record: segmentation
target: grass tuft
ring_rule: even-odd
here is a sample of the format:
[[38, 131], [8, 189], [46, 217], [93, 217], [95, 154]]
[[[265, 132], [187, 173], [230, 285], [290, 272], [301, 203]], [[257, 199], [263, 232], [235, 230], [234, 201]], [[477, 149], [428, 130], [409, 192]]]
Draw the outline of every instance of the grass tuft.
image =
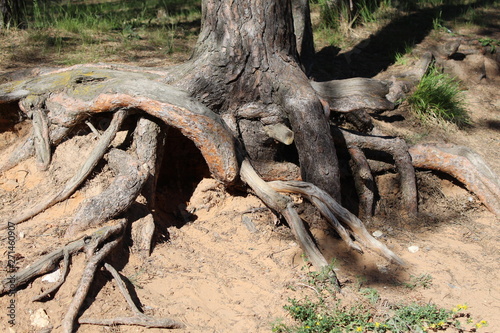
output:
[[465, 101], [458, 81], [446, 74], [442, 73], [433, 66], [420, 82], [415, 91], [407, 100], [412, 111], [424, 122], [432, 121], [441, 122], [450, 122], [462, 128], [471, 123], [470, 118], [467, 113], [465, 106]]

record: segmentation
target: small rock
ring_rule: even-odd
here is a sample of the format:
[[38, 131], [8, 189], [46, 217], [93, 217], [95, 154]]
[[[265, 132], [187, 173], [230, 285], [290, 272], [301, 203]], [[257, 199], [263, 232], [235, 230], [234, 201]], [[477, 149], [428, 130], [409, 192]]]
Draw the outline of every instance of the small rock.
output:
[[61, 276], [61, 270], [59, 269], [51, 273], [45, 275], [42, 279], [43, 282], [55, 283], [55, 282], [59, 281], [59, 280]]
[[377, 263], [377, 268], [379, 271], [380, 272], [384, 274], [385, 274], [389, 273], [389, 269], [388, 266], [384, 265], [378, 265]]
[[372, 235], [376, 238], [378, 238], [382, 236], [383, 234], [383, 232], [379, 230], [377, 230], [373, 232]]
[[415, 253], [419, 251], [419, 247], [417, 246], [410, 246], [409, 245], [408, 250], [411, 253]]
[[32, 325], [38, 328], [46, 328], [50, 326], [50, 322], [48, 316], [43, 308], [39, 308], [30, 316], [31, 322]]
[[19, 238], [22, 239], [25, 237], [25, 232], [22, 232], [22, 230], [19, 234]]

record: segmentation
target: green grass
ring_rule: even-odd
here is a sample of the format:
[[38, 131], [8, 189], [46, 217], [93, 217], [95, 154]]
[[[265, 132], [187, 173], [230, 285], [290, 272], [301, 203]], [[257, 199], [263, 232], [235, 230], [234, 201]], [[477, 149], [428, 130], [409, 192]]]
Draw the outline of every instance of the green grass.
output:
[[[321, 272], [309, 272], [305, 277], [303, 285], [308, 286], [307, 290], [314, 290], [313, 296], [306, 296], [300, 299], [290, 298], [284, 307], [293, 323], [285, 323], [284, 319], [276, 320], [272, 326], [272, 332], [279, 333], [337, 333], [370, 332], [405, 333], [437, 331], [458, 332], [474, 332], [488, 325], [486, 321], [473, 320], [467, 310], [467, 305], [458, 305], [449, 310], [430, 303], [419, 303], [411, 302], [407, 304], [402, 303], [385, 306], [381, 305], [379, 292], [375, 288], [367, 287], [360, 288], [366, 281], [360, 276], [355, 286], [359, 290], [349, 291], [358, 300], [347, 305], [337, 296], [331, 277], [327, 272], [332, 269], [333, 265]], [[425, 274], [410, 280], [417, 286], [429, 287], [433, 278]]]
[[32, 4], [25, 9], [26, 24], [24, 29], [11, 28], [7, 31], [1, 31], [3, 40], [0, 45], [4, 50], [0, 54], [7, 61], [40, 64], [56, 64], [69, 65], [88, 62], [116, 62], [146, 60], [150, 58], [155, 61], [173, 53], [179, 54], [178, 58], [187, 59], [199, 32], [201, 13], [201, 0], [144, 0], [115, 1], [109, 0], [76, 2], [67, 0], [34, 0]]
[[407, 100], [412, 111], [424, 122], [434, 121], [438, 123], [445, 122], [453, 123], [461, 128], [471, 123], [465, 107], [465, 103], [462, 90], [458, 81], [448, 75], [441, 72], [433, 66], [420, 82], [415, 91]]

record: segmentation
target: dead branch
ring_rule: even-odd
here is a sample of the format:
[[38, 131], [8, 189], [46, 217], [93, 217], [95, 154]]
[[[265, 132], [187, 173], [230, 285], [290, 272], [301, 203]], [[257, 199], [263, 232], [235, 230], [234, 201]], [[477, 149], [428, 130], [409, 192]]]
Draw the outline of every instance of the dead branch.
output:
[[166, 318], [153, 318], [149, 316], [141, 315], [143, 316], [123, 317], [118, 317], [110, 319], [79, 319], [79, 324], [86, 324], [106, 326], [123, 325], [141, 326], [148, 328], [161, 328], [170, 329], [183, 328], [184, 325], [173, 320]]

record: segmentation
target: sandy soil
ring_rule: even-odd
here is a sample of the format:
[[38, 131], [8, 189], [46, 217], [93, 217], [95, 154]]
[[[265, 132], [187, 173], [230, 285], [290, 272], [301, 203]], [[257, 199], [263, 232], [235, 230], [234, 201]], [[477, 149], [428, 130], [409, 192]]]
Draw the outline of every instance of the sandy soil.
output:
[[[188, 195], [184, 203], [192, 214], [185, 217], [184, 205], [164, 209], [165, 219], [173, 221], [149, 257], [137, 252], [126, 252], [113, 260], [117, 269], [130, 281], [146, 313], [173, 318], [187, 324], [177, 332], [270, 332], [272, 324], [278, 319], [289, 320], [283, 308], [289, 297], [299, 298], [314, 293], [303, 284], [307, 272], [312, 269], [303, 259], [301, 251], [288, 229], [253, 195], [229, 193], [213, 180], [207, 178], [187, 189]], [[340, 241], [324, 230], [312, 227], [312, 231], [328, 259], [336, 258], [339, 278], [345, 284], [346, 298], [359, 285], [376, 288], [381, 296], [381, 304], [396, 304], [400, 302], [431, 302], [448, 309], [458, 304], [466, 304], [475, 320], [486, 320], [490, 325], [481, 332], [500, 332], [500, 290], [498, 283], [500, 270], [499, 219], [486, 210], [477, 199], [452, 180], [421, 170], [418, 174], [420, 194], [421, 216], [417, 221], [406, 222], [388, 210], [397, 202], [398, 194], [394, 174], [378, 178], [382, 199], [378, 205], [378, 217], [367, 224], [369, 231], [382, 230], [381, 239], [408, 263], [407, 267], [395, 267], [372, 253], [361, 255], [348, 251]], [[466, 130], [446, 129], [429, 132], [429, 127], [415, 126], [415, 120], [404, 110], [391, 111], [386, 115], [402, 114], [406, 120], [386, 125], [406, 136], [419, 135], [419, 141], [451, 142], [471, 147], [485, 158], [496, 173], [500, 175], [500, 110], [499, 75], [493, 71], [488, 77], [477, 81], [467, 80], [467, 98], [473, 126]], [[90, 150], [95, 139], [91, 136], [77, 136], [56, 147], [53, 166], [46, 172], [37, 171], [33, 158], [4, 173], [0, 179], [0, 214], [3, 220], [29, 207], [70, 178], [77, 164]], [[17, 227], [16, 251], [19, 267], [25, 267], [35, 258], [69, 241], [61, 238], [73, 212], [84, 199], [103, 191], [111, 176], [104, 167], [101, 173], [97, 173], [72, 197]], [[68, 279], [52, 300], [44, 303], [32, 302], [31, 298], [48, 288], [50, 283], [38, 279], [15, 293], [16, 307], [16, 326], [9, 327], [6, 309], [12, 297], [0, 297], [0, 332], [45, 332], [43, 327], [33, 326], [35, 315], [41, 308], [56, 333], [83, 270], [84, 255], [80, 254], [72, 260]], [[85, 318], [108, 318], [131, 314], [125, 301], [107, 272], [102, 271], [98, 275], [81, 316]], [[105, 327], [82, 325], [77, 332], [158, 332], [162, 330], [127, 326]], [[19, 127], [18, 131], [1, 133], [0, 140], [4, 159], [16, 138], [27, 131]], [[432, 275], [432, 283], [428, 288], [418, 287], [410, 289], [402, 284], [424, 274]], [[6, 232], [2, 231], [1, 266], [3, 271], [7, 261]], [[164, 192], [161, 204], [170, 207], [168, 200], [178, 201], [174, 194]], [[408, 246], [418, 246], [418, 252], [410, 253]]]

